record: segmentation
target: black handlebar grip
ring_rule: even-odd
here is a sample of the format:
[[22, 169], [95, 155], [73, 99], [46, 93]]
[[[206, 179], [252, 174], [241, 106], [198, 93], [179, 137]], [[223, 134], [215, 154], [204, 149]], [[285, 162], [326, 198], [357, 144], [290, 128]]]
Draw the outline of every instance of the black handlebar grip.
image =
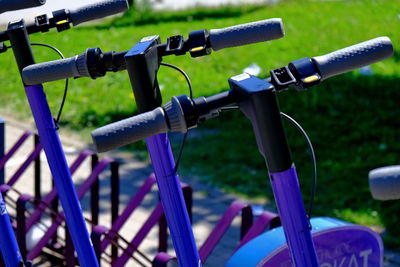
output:
[[7, 11], [17, 10], [22, 9], [34, 7], [39, 6], [45, 4], [46, 0], [0, 0], [0, 14]]
[[101, 1], [82, 7], [75, 9], [69, 10], [72, 24], [76, 26], [76, 25], [92, 20], [103, 18], [107, 16], [113, 15], [127, 10], [129, 6], [126, 0], [101, 0]]
[[162, 108], [160, 107], [151, 111], [144, 113], [104, 126], [93, 131], [92, 136], [93, 141], [98, 152], [104, 152], [129, 144], [157, 134], [166, 132], [169, 130], [165, 114]]
[[400, 165], [393, 165], [395, 166], [390, 166], [378, 168], [370, 171], [369, 174], [369, 180], [370, 190], [372, 195], [374, 199], [381, 200], [393, 200], [400, 199]]
[[40, 84], [46, 82], [54, 81], [68, 78], [77, 77], [90, 77], [87, 67], [85, 53], [80, 54], [80, 55], [68, 58], [35, 64], [25, 67], [22, 72], [22, 77], [25, 84], [28, 85]]
[[313, 60], [320, 72], [322, 80], [352, 70], [365, 66], [390, 57], [393, 53], [393, 47], [391, 41], [388, 37], [379, 37], [339, 50], [322, 56], [312, 57]]
[[216, 51], [225, 48], [245, 45], [260, 42], [278, 39], [284, 36], [284, 29], [282, 21], [280, 18], [274, 18], [265, 20], [254, 22], [238, 25], [221, 29], [214, 29], [210, 30], [209, 38], [212, 49]]

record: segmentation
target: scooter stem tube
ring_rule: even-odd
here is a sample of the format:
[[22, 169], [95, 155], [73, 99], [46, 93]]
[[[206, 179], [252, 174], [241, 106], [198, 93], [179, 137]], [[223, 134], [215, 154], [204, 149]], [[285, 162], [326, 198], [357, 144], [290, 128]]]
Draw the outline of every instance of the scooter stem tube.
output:
[[309, 220], [307, 219], [305, 209], [302, 198], [296, 170], [294, 165], [290, 168], [281, 172], [270, 173], [270, 176], [275, 199], [290, 252], [293, 260], [293, 266], [300, 267], [318, 267], [319, 265], [315, 252], [315, 248], [311, 237]]
[[318, 267], [319, 265], [311, 234], [309, 223], [303, 202], [297, 175], [291, 157], [290, 151], [282, 121], [279, 106], [274, 87], [271, 83], [253, 76], [246, 74], [242, 74], [229, 79], [230, 87], [238, 96], [240, 110], [251, 120], [259, 150], [265, 159], [267, 167], [270, 173], [270, 177], [277, 207], [291, 256], [293, 266], [298, 267]]
[[81, 266], [95, 267], [99, 265], [92, 246], [86, 226], [82, 211], [72, 180], [65, 156], [55, 125], [54, 120], [51, 114], [42, 85], [35, 85], [31, 86], [26, 86], [25, 90], [37, 128], [40, 137], [40, 141], [44, 149], [53, 178], [65, 215], [67, 225]]
[[10, 218], [7, 212], [6, 206], [1, 193], [0, 194], [0, 247], [1, 255], [6, 266], [10, 266], [14, 267], [20, 266], [22, 259], [20, 251], [14, 233], [13, 229], [10, 222]]
[[154, 170], [159, 190], [160, 197], [171, 235], [178, 260], [180, 266], [187, 267], [198, 267], [202, 266], [194, 238], [191, 225], [184, 200], [178, 176], [175, 171], [175, 164], [169, 140], [168, 139], [167, 134], [163, 133], [147, 138], [146, 137], [146, 142]]

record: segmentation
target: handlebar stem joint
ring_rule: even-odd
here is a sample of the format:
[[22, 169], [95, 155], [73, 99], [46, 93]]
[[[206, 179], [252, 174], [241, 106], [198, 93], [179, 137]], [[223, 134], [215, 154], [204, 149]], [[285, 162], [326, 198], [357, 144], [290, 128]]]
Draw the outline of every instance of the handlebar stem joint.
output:
[[161, 44], [159, 35], [144, 38], [125, 54], [125, 60], [128, 73], [130, 78], [131, 84], [135, 97], [139, 113], [143, 113], [154, 109], [161, 106], [162, 101], [161, 94], [157, 79], [157, 72], [158, 72], [161, 60], [161, 56], [158, 51], [157, 45]]
[[258, 149], [265, 159], [267, 165], [270, 172], [280, 172], [286, 170], [291, 167], [293, 163], [290, 151], [281, 119], [279, 106], [273, 84], [248, 74], [242, 74], [229, 79], [229, 84], [232, 90], [236, 92], [238, 101], [239, 107], [246, 117], [251, 121], [256, 138]]

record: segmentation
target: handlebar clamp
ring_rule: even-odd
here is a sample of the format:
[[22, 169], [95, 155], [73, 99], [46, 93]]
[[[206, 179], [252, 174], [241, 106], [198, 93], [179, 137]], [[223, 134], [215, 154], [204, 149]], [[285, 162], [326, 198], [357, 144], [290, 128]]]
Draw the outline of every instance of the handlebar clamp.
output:
[[65, 9], [60, 9], [62, 10], [59, 10], [52, 12], [53, 16], [53, 20], [57, 30], [59, 32], [70, 29], [70, 20], [69, 11]]
[[209, 43], [209, 33], [207, 30], [203, 29], [204, 30], [198, 30], [190, 32], [188, 41], [189, 45], [189, 51], [191, 56], [194, 57], [198, 57], [210, 54], [212, 49]]
[[318, 71], [312, 60], [309, 58], [303, 58], [290, 62], [288, 66], [293, 75], [296, 77], [296, 82], [294, 85], [297, 90], [300, 91], [304, 90], [315, 85], [319, 84], [320, 80], [321, 80], [321, 76]]

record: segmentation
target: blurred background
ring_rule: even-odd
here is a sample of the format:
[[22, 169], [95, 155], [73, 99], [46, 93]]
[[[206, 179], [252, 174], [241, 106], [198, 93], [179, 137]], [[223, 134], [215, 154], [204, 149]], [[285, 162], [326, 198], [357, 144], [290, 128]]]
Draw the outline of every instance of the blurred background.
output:
[[[400, 164], [400, 0], [329, 1], [325, 0], [215, 1], [184, 1], [160, 0], [155, 1], [131, 1], [130, 10], [123, 15], [110, 18], [74, 29], [65, 34], [53, 32], [33, 35], [30, 40], [55, 45], [68, 57], [83, 52], [89, 47], [100, 47], [104, 52], [128, 50], [143, 37], [158, 34], [164, 43], [170, 35], [185, 35], [191, 30], [219, 28], [259, 20], [278, 17], [283, 19], [286, 36], [280, 40], [214, 52], [209, 56], [195, 59], [185, 56], [164, 58], [166, 62], [180, 66], [191, 77], [195, 96], [206, 96], [228, 89], [227, 79], [249, 68], [261, 77], [267, 77], [270, 70], [283, 66], [296, 59], [321, 55], [360, 42], [380, 36], [390, 36], [396, 53], [391, 58], [368, 67], [330, 79], [316, 87], [304, 92], [292, 90], [281, 92], [279, 98], [282, 111], [292, 116], [306, 129], [311, 138], [316, 152], [319, 177], [314, 216], [331, 216], [371, 227], [382, 234], [386, 247], [399, 250], [400, 246], [400, 201], [379, 202], [372, 199], [368, 187], [368, 171], [376, 167]], [[258, 152], [250, 124], [239, 111], [230, 111], [190, 131], [181, 162], [181, 172], [184, 177], [192, 177], [274, 209], [272, 197], [263, 160]], [[61, 121], [62, 128], [77, 133], [90, 144], [90, 131], [95, 128], [129, 116], [137, 111], [127, 72], [109, 74], [99, 80], [80, 79], [72, 80]], [[30, 113], [12, 53], [5, 53], [0, 56], [0, 114], [7, 114], [24, 121], [30, 121]], [[306, 203], [309, 199], [311, 166], [305, 141], [291, 125], [286, 125], [294, 159], [298, 169]], [[160, 67], [159, 80], [165, 103], [174, 95], [188, 94], [186, 81], [175, 71]], [[30, 18], [58, 8], [72, 7], [86, 3], [82, 0], [66, 1], [48, 0], [45, 6], [29, 10], [28, 13], [10, 12], [0, 15], [0, 23], [4, 29], [8, 21], [24, 16]], [[57, 113], [65, 84], [60, 81], [47, 84], [45, 88], [51, 109]], [[37, 62], [57, 59], [57, 54], [40, 47], [34, 47]], [[136, 157], [147, 161], [144, 143], [138, 143], [125, 149], [135, 152]], [[181, 135], [173, 135], [174, 146], [179, 147]]]

